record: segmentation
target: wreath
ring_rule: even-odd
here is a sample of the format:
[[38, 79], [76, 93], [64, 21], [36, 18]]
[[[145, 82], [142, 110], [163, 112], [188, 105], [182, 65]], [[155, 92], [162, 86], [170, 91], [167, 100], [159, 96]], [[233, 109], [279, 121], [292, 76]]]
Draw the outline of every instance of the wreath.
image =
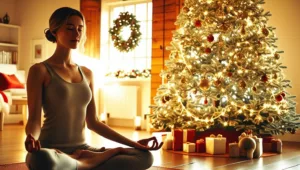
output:
[[[121, 12], [119, 16], [120, 17], [113, 21], [114, 25], [113, 28], [110, 28], [109, 32], [114, 43], [114, 45], [119, 51], [124, 52], [128, 52], [132, 50], [137, 46], [141, 36], [141, 32], [139, 31], [140, 27], [141, 26], [137, 23], [140, 21], [137, 21], [135, 16], [134, 15], [127, 12]], [[120, 33], [123, 27], [126, 27], [124, 26], [129, 26], [131, 30], [131, 32], [130, 37], [126, 40], [124, 40]]]

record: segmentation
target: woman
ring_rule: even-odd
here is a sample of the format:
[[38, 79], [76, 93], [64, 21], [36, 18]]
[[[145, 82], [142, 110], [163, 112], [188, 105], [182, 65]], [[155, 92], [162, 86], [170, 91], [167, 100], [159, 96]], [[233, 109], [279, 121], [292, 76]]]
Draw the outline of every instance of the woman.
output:
[[[135, 142], [121, 135], [99, 121], [96, 114], [95, 103], [93, 95], [93, 77], [92, 73], [88, 68], [79, 66], [72, 62], [71, 57], [71, 49], [76, 49], [83, 38], [85, 26], [83, 14], [76, 10], [68, 7], [64, 7], [56, 10], [50, 18], [49, 23], [50, 28], [45, 30], [46, 39], [57, 44], [54, 54], [48, 59], [41, 63], [35, 64], [30, 68], [27, 83], [27, 88], [29, 115], [26, 130], [27, 137], [25, 142], [25, 146], [28, 153], [26, 159], [27, 166], [32, 170], [77, 170], [93, 169], [102, 170], [111, 170], [118, 169], [139, 170], [149, 168], [153, 162], [153, 158], [151, 154], [148, 150], [156, 150], [161, 148], [162, 143], [158, 144], [156, 138], [145, 139]], [[89, 129], [109, 139], [134, 148], [115, 148], [106, 150], [103, 148], [99, 149], [88, 146], [85, 142], [84, 132], [85, 122]], [[45, 115], [45, 120], [42, 128], [41, 126], [41, 109], [43, 108]], [[148, 146], [149, 141], [153, 143], [152, 146]]]

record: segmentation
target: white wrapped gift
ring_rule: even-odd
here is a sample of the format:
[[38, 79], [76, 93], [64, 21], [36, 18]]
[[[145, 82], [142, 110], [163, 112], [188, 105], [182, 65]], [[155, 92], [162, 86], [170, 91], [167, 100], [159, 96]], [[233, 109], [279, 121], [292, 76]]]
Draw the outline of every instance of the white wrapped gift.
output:
[[226, 152], [226, 138], [222, 137], [222, 135], [218, 135], [218, 137], [207, 137], [205, 138], [206, 146], [206, 153], [213, 154], [225, 154]]
[[196, 147], [195, 144], [196, 143], [193, 143], [187, 142], [183, 144], [183, 151], [186, 152], [195, 152]]
[[258, 158], [262, 156], [263, 152], [263, 143], [262, 138], [258, 138], [255, 136], [252, 138], [255, 140], [256, 144], [256, 148], [253, 155], [254, 158]]
[[163, 141], [164, 141], [162, 148], [166, 150], [172, 150], [173, 148], [173, 138], [172, 134], [167, 134], [166, 137], [163, 137]]

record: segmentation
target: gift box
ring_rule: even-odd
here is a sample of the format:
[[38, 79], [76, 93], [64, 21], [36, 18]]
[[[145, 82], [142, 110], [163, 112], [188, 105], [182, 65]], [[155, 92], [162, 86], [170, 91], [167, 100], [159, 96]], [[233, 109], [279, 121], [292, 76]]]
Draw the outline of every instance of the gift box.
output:
[[206, 148], [206, 153], [213, 154], [225, 154], [226, 152], [226, 138], [225, 138], [220, 135], [217, 136], [219, 137], [212, 137], [214, 136], [208, 137], [205, 138]]
[[183, 130], [181, 129], [174, 129], [173, 134], [173, 150], [176, 151], [182, 151], [183, 149]]
[[273, 138], [274, 140], [274, 137], [272, 136], [266, 136], [262, 138], [263, 142], [263, 152], [272, 152], [272, 145], [271, 142]]
[[272, 139], [271, 144], [272, 152], [281, 153], [282, 153], [282, 141], [279, 139]]
[[173, 148], [173, 138], [171, 134], [166, 135], [166, 134], [162, 136], [162, 138], [164, 142], [162, 148], [166, 150], [172, 150]]
[[195, 129], [184, 129], [183, 132], [183, 140], [184, 144], [185, 142], [189, 142], [194, 143], [195, 141]]
[[272, 143], [263, 143], [263, 152], [272, 152]]
[[204, 139], [200, 139], [196, 141], [196, 152], [201, 153], [205, 153], [206, 152], [206, 148]]
[[229, 143], [229, 157], [231, 157], [235, 158], [240, 156], [239, 152], [240, 154], [240, 152], [239, 148], [238, 143], [234, 142], [236, 143]]
[[262, 138], [258, 138], [255, 136], [252, 138], [255, 140], [256, 144], [256, 148], [253, 154], [254, 159], [255, 158], [258, 158], [262, 156], [263, 152], [263, 142]]
[[193, 143], [187, 142], [183, 144], [183, 151], [186, 152], [195, 152], [195, 143]]

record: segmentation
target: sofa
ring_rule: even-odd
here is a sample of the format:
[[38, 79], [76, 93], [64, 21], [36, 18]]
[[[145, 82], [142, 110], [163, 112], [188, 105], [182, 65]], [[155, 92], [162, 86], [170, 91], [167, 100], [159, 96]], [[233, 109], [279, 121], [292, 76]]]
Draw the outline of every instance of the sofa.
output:
[[26, 98], [27, 98], [26, 88], [25, 83], [25, 71], [23, 70], [18, 70], [16, 65], [10, 64], [0, 64], [0, 89], [6, 97], [7, 99], [8, 110], [2, 114], [3, 116], [4, 124], [14, 124], [19, 123], [23, 121], [23, 117], [22, 113], [23, 111], [22, 106], [13, 104], [15, 99]]

